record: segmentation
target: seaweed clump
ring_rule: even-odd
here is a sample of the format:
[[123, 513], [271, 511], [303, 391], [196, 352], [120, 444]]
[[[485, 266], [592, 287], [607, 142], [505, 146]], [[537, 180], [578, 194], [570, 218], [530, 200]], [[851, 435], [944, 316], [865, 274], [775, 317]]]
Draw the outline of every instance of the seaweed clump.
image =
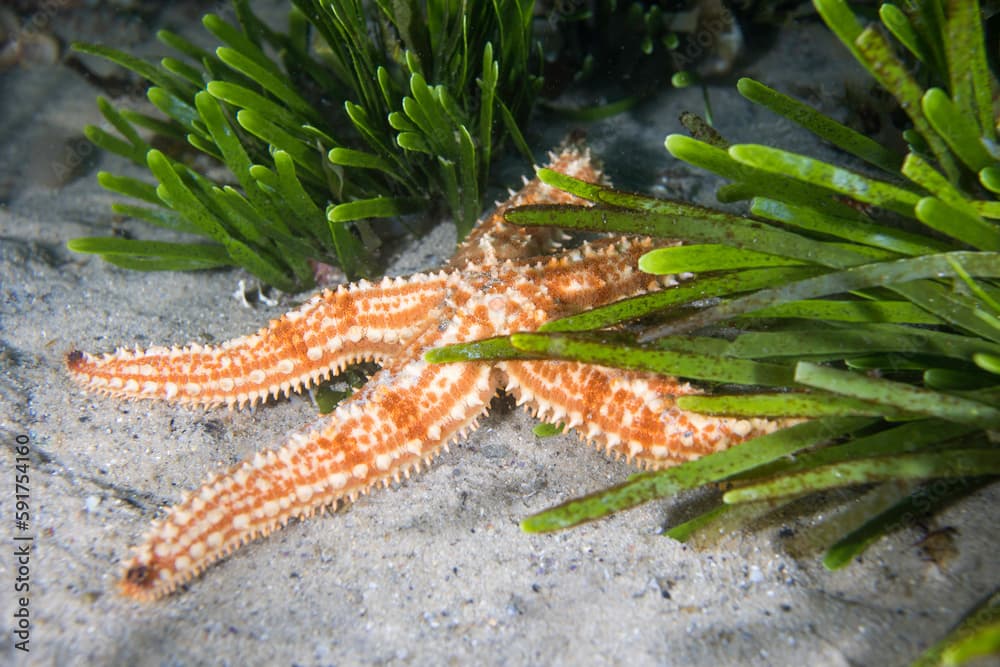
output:
[[[162, 116], [117, 107], [102, 97], [98, 108], [117, 134], [92, 125], [84, 130], [92, 143], [148, 168], [158, 183], [107, 173], [98, 174], [102, 186], [141, 203], [115, 203], [114, 211], [163, 227], [208, 238], [210, 242], [180, 243], [111, 238], [81, 238], [68, 242], [72, 250], [97, 254], [117, 266], [143, 270], [181, 270], [240, 265], [263, 282], [289, 292], [313, 285], [314, 262], [338, 264], [350, 278], [369, 272], [380, 219], [420, 212], [444, 204], [463, 236], [479, 216], [490, 166], [499, 148], [509, 140], [530, 156], [519, 127], [527, 118], [540, 85], [540, 56], [530, 41], [532, 2], [521, 0], [480, 3], [402, 0], [293, 1], [285, 33], [268, 28], [251, 10], [247, 0], [234, 0], [235, 25], [212, 13], [203, 17], [204, 26], [222, 45], [208, 52], [176, 33], [160, 30], [158, 39], [178, 54], [153, 64], [107, 46], [75, 43], [76, 51], [112, 60], [150, 82], [146, 97]], [[204, 158], [225, 166], [229, 174], [215, 179], [191, 165]]]

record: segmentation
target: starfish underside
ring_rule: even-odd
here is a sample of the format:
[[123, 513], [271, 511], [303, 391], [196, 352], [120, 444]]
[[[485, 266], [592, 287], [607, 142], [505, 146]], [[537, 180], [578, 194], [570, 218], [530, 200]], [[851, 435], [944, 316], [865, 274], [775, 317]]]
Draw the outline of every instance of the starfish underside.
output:
[[[291, 436], [275, 450], [266, 450], [211, 479], [156, 521], [126, 566], [120, 590], [142, 600], [165, 595], [244, 543], [319, 509], [356, 498], [378, 484], [397, 481], [429, 462], [442, 448], [474, 428], [498, 390], [507, 391], [539, 418], [576, 428], [586, 440], [645, 468], [661, 468], [705, 455], [781, 427], [780, 422], [702, 416], [677, 409], [675, 398], [698, 390], [671, 377], [564, 361], [487, 361], [434, 365], [424, 361], [425, 351], [438, 346], [537, 329], [544, 322], [671, 285], [673, 278], [651, 276], [635, 270], [639, 256], [654, 246], [650, 239], [612, 237], [546, 256], [556, 245], [549, 230], [523, 230], [503, 223], [503, 212], [511, 206], [533, 203], [584, 203], [535, 179], [482, 221], [442, 271], [370, 283], [365, 281], [324, 291], [256, 333], [215, 346], [162, 347], [94, 356], [74, 350], [66, 359], [71, 376], [88, 390], [128, 399], [165, 399], [184, 404], [239, 406], [309, 387], [358, 362], [375, 361], [383, 366], [361, 390], [311, 426]], [[571, 147], [552, 158], [551, 169], [595, 183], [602, 178], [586, 151]]]

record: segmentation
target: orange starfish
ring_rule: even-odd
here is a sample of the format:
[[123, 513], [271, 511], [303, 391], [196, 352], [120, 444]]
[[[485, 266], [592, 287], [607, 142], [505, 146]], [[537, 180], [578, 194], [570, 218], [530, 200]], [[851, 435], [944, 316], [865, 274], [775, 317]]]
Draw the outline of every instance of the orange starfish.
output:
[[[166, 399], [185, 404], [241, 406], [312, 385], [354, 363], [373, 359], [383, 366], [355, 395], [274, 450], [266, 450], [211, 479], [157, 521], [126, 565], [120, 590], [134, 598], [153, 599], [165, 595], [244, 543], [284, 525], [291, 517], [301, 518], [418, 470], [451, 442], [475, 427], [498, 389], [510, 392], [540, 418], [581, 428], [583, 436], [609, 453], [650, 468], [666, 467], [777, 429], [777, 422], [706, 417], [678, 410], [674, 398], [697, 390], [670, 377], [563, 361], [499, 361], [433, 365], [423, 360], [426, 351], [437, 346], [536, 329], [547, 321], [672, 284], [672, 279], [643, 274], [634, 268], [640, 255], [654, 246], [649, 239], [608, 238], [547, 257], [540, 256], [554, 246], [549, 231], [518, 229], [502, 221], [507, 207], [531, 203], [582, 203], [574, 197], [550, 188], [535, 179], [481, 222], [442, 271], [370, 283], [364, 281], [321, 293], [256, 333], [215, 346], [162, 347], [94, 356], [76, 350], [67, 356], [68, 371], [86, 389], [131, 399]], [[596, 183], [601, 177], [586, 151], [567, 147], [550, 164], [551, 169]]]

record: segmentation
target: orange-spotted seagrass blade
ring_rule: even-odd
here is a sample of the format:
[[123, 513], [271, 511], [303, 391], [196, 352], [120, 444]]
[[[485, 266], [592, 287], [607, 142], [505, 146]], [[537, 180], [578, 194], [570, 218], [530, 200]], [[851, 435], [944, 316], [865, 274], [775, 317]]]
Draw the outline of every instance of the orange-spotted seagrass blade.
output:
[[443, 446], [475, 425], [476, 418], [485, 412], [495, 389], [494, 370], [487, 364], [431, 365], [419, 360], [400, 367], [380, 370], [362, 390], [308, 430], [290, 437], [277, 451], [265, 451], [214, 478], [172, 508], [164, 519], [155, 523], [126, 565], [120, 588], [129, 597], [148, 600], [164, 596], [218, 560], [252, 539], [269, 534], [292, 518], [308, 516], [343, 499], [352, 500], [380, 482], [397, 481], [429, 461]]
[[97, 356], [74, 350], [67, 357], [67, 366], [73, 378], [88, 390], [128, 399], [166, 399], [181, 403], [210, 406], [224, 404], [240, 406], [307, 387], [354, 363], [371, 360], [380, 361], [395, 356], [409, 339], [420, 332], [444, 288], [446, 275], [441, 273], [382, 280], [376, 284], [364, 281], [317, 294], [302, 306], [277, 319], [256, 333], [213, 346], [155, 347], [145, 350], [123, 350]]

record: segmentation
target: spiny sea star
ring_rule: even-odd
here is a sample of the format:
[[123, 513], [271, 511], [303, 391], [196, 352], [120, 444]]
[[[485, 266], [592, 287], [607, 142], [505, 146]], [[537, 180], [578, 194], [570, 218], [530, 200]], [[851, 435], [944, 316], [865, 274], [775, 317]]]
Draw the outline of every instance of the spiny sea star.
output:
[[[68, 371], [86, 389], [128, 399], [167, 399], [184, 404], [241, 406], [312, 385], [356, 362], [375, 360], [383, 366], [363, 388], [313, 425], [289, 437], [279, 448], [262, 452], [207, 481], [156, 522], [125, 567], [120, 590], [134, 598], [153, 599], [165, 595], [241, 545], [284, 524], [403, 477], [425, 465], [446, 445], [474, 428], [498, 390], [508, 391], [540, 418], [580, 428], [584, 438], [644, 467], [660, 468], [712, 452], [778, 428], [779, 422], [701, 416], [677, 409], [674, 398], [698, 390], [667, 376], [563, 361], [510, 361], [430, 365], [423, 354], [437, 346], [536, 329], [547, 321], [674, 284], [671, 278], [646, 275], [634, 269], [640, 255], [654, 246], [650, 239], [608, 238], [544, 257], [554, 246], [551, 231], [518, 229], [502, 221], [507, 207], [531, 203], [581, 203], [579, 199], [532, 180], [479, 224], [443, 270], [373, 283], [363, 281], [323, 292], [254, 334], [214, 346], [161, 347], [93, 356], [76, 350], [67, 356]], [[571, 146], [552, 158], [551, 169], [586, 180], [598, 182], [601, 176], [586, 151]]]

